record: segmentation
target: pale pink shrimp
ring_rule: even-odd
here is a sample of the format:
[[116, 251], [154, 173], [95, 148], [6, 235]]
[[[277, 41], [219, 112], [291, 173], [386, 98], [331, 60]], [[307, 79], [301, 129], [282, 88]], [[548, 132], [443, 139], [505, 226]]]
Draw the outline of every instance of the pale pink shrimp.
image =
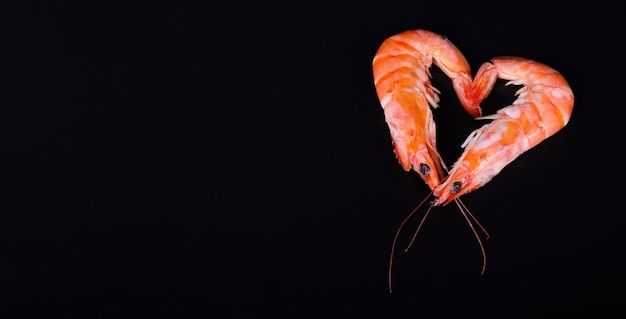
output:
[[[500, 172], [503, 168], [523, 153], [561, 130], [569, 121], [574, 106], [574, 95], [569, 85], [561, 74], [547, 65], [528, 59], [517, 57], [497, 57], [483, 64], [484, 72], [480, 75], [491, 79], [476, 79], [478, 83], [488, 84], [481, 89], [488, 94], [493, 88], [494, 78], [508, 80], [508, 84], [523, 85], [516, 93], [517, 98], [512, 104], [499, 110], [493, 115], [478, 117], [478, 119], [492, 119], [493, 121], [472, 132], [463, 144], [464, 152], [454, 164], [446, 179], [433, 191], [435, 199], [431, 206], [446, 205], [452, 201], [460, 205], [459, 197], [484, 185]], [[466, 210], [459, 206], [478, 241], [483, 255], [483, 274], [486, 264], [486, 254], [480, 239], [467, 215], [471, 217], [482, 228], [475, 218]]]
[[[548, 66], [539, 62], [519, 57], [498, 57], [482, 65], [485, 69], [481, 76], [508, 80], [508, 84], [523, 85], [516, 93], [517, 99], [510, 105], [499, 110], [495, 114], [477, 118], [494, 120], [472, 132], [462, 146], [464, 150], [461, 156], [454, 164], [446, 179], [433, 192], [436, 198], [433, 205], [446, 205], [451, 201], [486, 184], [508, 164], [522, 154], [562, 129], [569, 121], [574, 106], [574, 95], [568, 83], [560, 73]], [[479, 82], [488, 84], [481, 89], [487, 93], [491, 91], [494, 81], [489, 80]]]
[[[446, 38], [438, 34], [424, 30], [410, 30], [395, 35], [385, 40], [379, 48], [373, 59], [373, 77], [379, 99], [384, 110], [385, 118], [390, 130], [396, 156], [406, 172], [413, 168], [433, 191], [438, 185], [444, 174], [441, 166], [445, 167], [436, 148], [436, 127], [430, 107], [437, 108], [439, 100], [438, 90], [431, 85], [429, 69], [434, 62], [451, 80], [457, 95], [465, 109], [475, 117], [481, 114], [480, 103], [488, 93], [480, 88], [492, 86], [494, 83], [473, 83], [468, 62], [458, 49]], [[480, 80], [495, 81], [495, 78], [481, 76]], [[482, 74], [484, 70], [479, 70], [478, 75]]]

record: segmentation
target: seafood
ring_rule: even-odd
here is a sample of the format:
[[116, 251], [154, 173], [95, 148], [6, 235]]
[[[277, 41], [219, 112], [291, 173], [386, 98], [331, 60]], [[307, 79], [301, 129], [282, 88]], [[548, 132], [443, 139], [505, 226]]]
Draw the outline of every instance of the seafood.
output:
[[[431, 109], [438, 107], [439, 91], [430, 84], [430, 68], [433, 63], [451, 79], [456, 94], [465, 110], [474, 117], [482, 115], [480, 104], [489, 93], [496, 81], [496, 77], [483, 74], [492, 68], [485, 64], [477, 71], [476, 80], [472, 79], [469, 64], [458, 48], [445, 37], [427, 30], [420, 29], [403, 32], [386, 39], [379, 48], [372, 62], [375, 87], [391, 134], [395, 154], [401, 165], [407, 171], [414, 169], [433, 192], [438, 187], [447, 169], [436, 147], [436, 127]], [[483, 273], [486, 262], [486, 257], [482, 243], [468, 216], [478, 224], [488, 237], [488, 233], [457, 197], [455, 201], [479, 242], [483, 256]], [[402, 223], [398, 229], [393, 242], [389, 267], [389, 288], [391, 292], [391, 271], [396, 240], [400, 231], [405, 223], [415, 213], [415, 209]], [[428, 214], [428, 211], [421, 221], [413, 238], [412, 243]]]
[[[516, 93], [517, 98], [512, 104], [501, 109], [492, 115], [477, 117], [477, 119], [491, 119], [492, 121], [473, 131], [462, 145], [464, 151], [453, 165], [447, 177], [433, 192], [436, 198], [433, 205], [444, 205], [486, 184], [506, 166], [520, 155], [561, 130], [569, 121], [574, 106], [574, 96], [571, 88], [563, 76], [556, 70], [540, 62], [520, 57], [504, 56], [491, 59], [491, 62], [485, 62], [481, 67], [486, 71], [477, 76], [476, 82], [484, 84], [482, 91], [488, 94], [493, 88], [493, 78], [508, 80], [507, 85], [511, 84], [523, 86]], [[477, 79], [480, 75], [490, 79]]]
[[[468, 62], [461, 53], [447, 38], [429, 31], [420, 29], [402, 32], [387, 39], [382, 43], [373, 60], [374, 83], [391, 134], [396, 156], [404, 169], [416, 171], [431, 189], [431, 193], [403, 220], [394, 237], [389, 265], [389, 289], [391, 293], [391, 272], [396, 241], [402, 227], [431, 194], [435, 197], [419, 224], [410, 244], [404, 251], [408, 250], [433, 206], [445, 205], [454, 201], [467, 221], [479, 244], [483, 258], [482, 275], [486, 266], [485, 250], [472, 221], [476, 223], [489, 239], [488, 233], [460, 200], [461, 196], [485, 185], [505, 167], [520, 155], [556, 133], [568, 123], [573, 109], [574, 95], [568, 83], [559, 72], [544, 64], [533, 60], [511, 56], [496, 57], [483, 64], [472, 79]], [[463, 152], [449, 172], [436, 147], [436, 127], [431, 110], [438, 107], [439, 91], [431, 85], [429, 69], [434, 62], [451, 80], [456, 94], [466, 111], [479, 120], [487, 119], [492, 121], [471, 133], [463, 144]], [[517, 99], [510, 105], [499, 110], [494, 114], [483, 117], [480, 104], [491, 92], [497, 79], [508, 80], [507, 84], [523, 86], [516, 93]]]
[[475, 117], [481, 115], [480, 102], [490, 93], [485, 89], [492, 87], [496, 78], [482, 75], [486, 68], [479, 69], [477, 73], [478, 82], [474, 82], [471, 75], [469, 64], [458, 48], [445, 37], [427, 30], [419, 29], [406, 31], [387, 38], [380, 46], [373, 59], [373, 75], [377, 93], [391, 134], [395, 154], [405, 171], [415, 170], [432, 191], [439, 185], [444, 175], [445, 166], [436, 147], [436, 127], [430, 107], [438, 108], [439, 92], [430, 82], [431, 75], [429, 69], [434, 62], [452, 81], [453, 87], [464, 109]]
[[[477, 119], [489, 119], [493, 121], [473, 131], [462, 145], [464, 150], [440, 185], [431, 192], [436, 197], [422, 219], [412, 240], [420, 229], [432, 206], [445, 205], [454, 200], [471, 228], [480, 246], [483, 258], [482, 274], [486, 266], [486, 254], [481, 240], [472, 224], [472, 220], [489, 236], [485, 230], [460, 200], [461, 196], [479, 188], [487, 183], [512, 161], [525, 152], [559, 131], [569, 123], [574, 104], [573, 92], [566, 80], [559, 72], [542, 63], [521, 57], [505, 56], [494, 58], [480, 66], [483, 71], [480, 75], [489, 79], [483, 79], [477, 76], [474, 82], [485, 84], [482, 88], [484, 94], [490, 94], [496, 78], [508, 80], [507, 85], [519, 85], [523, 86], [516, 93], [517, 98], [512, 104], [501, 109], [492, 115], [477, 117]], [[391, 293], [391, 276], [392, 258], [390, 258], [388, 280]], [[391, 255], [393, 256], [394, 247], [400, 228], [394, 238]], [[400, 229], [415, 211], [414, 210], [401, 224]], [[416, 209], [422, 205], [423, 200]]]

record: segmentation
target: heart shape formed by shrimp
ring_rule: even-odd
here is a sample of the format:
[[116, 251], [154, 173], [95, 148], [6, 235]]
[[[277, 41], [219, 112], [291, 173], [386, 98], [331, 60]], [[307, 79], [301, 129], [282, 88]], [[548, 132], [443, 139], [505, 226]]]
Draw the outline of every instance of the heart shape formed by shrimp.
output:
[[[486, 266], [486, 253], [472, 222], [476, 222], [488, 237], [487, 233], [461, 201], [459, 197], [486, 184], [512, 161], [523, 153], [557, 132], [569, 122], [575, 99], [571, 88], [559, 72], [540, 62], [519, 57], [497, 57], [481, 65], [474, 78], [471, 74], [469, 64], [461, 52], [447, 38], [426, 30], [410, 30], [390, 37], [382, 43], [373, 60], [373, 73], [376, 89], [391, 135], [396, 156], [404, 169], [416, 171], [431, 189], [435, 198], [431, 206], [445, 205], [454, 200], [479, 242], [483, 258], [482, 275]], [[431, 85], [429, 69], [434, 62], [452, 81], [453, 87], [464, 109], [477, 119], [491, 119], [492, 121], [473, 131], [462, 145], [464, 150], [449, 172], [436, 147], [436, 128], [431, 109], [438, 107], [439, 91]], [[510, 105], [502, 108], [492, 115], [482, 116], [480, 104], [490, 93], [497, 79], [508, 80], [510, 84], [523, 86], [516, 93], [517, 99]], [[391, 292], [391, 269], [395, 244], [401, 228], [413, 214], [415, 209], [401, 224], [394, 238], [389, 265], [389, 288]], [[418, 226], [413, 239], [427, 216], [427, 211]]]
[[[572, 90], [559, 72], [542, 63], [519, 57], [496, 57], [482, 64], [473, 79], [469, 64], [457, 47], [445, 37], [430, 31], [418, 29], [403, 32], [387, 39], [382, 43], [373, 60], [373, 75], [376, 88], [390, 131], [396, 156], [404, 169], [416, 171], [431, 189], [436, 198], [433, 205], [445, 205], [453, 200], [486, 184], [507, 165], [521, 154], [557, 132], [568, 123], [573, 108], [574, 98]], [[494, 120], [472, 132], [462, 146], [464, 151], [448, 173], [436, 146], [436, 128], [431, 109], [438, 107], [438, 90], [431, 85], [429, 68], [434, 62], [451, 80], [456, 94], [465, 110], [477, 119], [489, 119]], [[480, 104], [490, 93], [497, 79], [509, 80], [507, 84], [522, 85], [521, 89], [516, 92], [517, 98], [512, 104], [501, 109], [494, 115], [482, 116]]]

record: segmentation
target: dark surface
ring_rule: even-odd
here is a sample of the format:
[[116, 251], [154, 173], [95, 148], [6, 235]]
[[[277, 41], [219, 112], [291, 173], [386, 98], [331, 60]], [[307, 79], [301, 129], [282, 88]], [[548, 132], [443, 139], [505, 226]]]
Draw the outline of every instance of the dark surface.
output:
[[[182, 3], [173, 1], [106, 3], [58, 1], [45, 4], [1, 3], [0, 8], [0, 220], [0, 318], [211, 318], [261, 318], [372, 314], [379, 318], [440, 318], [448, 314], [468, 318], [547, 318], [584, 312], [596, 318], [625, 317], [626, 254], [624, 248], [622, 171], [624, 67], [618, 47], [625, 21], [614, 4], [548, 9], [539, 3], [433, 4], [417, 1], [371, 5], [222, 4]], [[448, 36], [464, 53], [475, 71], [481, 63], [497, 55], [517, 55], [541, 61], [562, 72], [577, 97], [571, 121], [563, 130], [515, 160], [487, 185], [462, 199], [492, 235], [485, 243], [488, 261], [486, 274], [480, 275], [482, 260], [477, 241], [454, 205], [434, 209], [409, 253], [403, 253], [425, 208], [402, 231], [394, 266], [394, 293], [387, 291], [387, 267], [393, 235], [402, 220], [429, 192], [416, 174], [404, 172], [393, 155], [390, 136], [373, 85], [370, 62], [382, 41], [393, 34], [420, 27]], [[462, 111], [447, 79], [435, 70], [434, 84], [441, 90], [441, 108], [436, 111], [440, 149], [446, 162], [452, 164], [466, 135], [479, 124]], [[513, 89], [498, 86], [483, 106], [488, 115], [512, 100]]]

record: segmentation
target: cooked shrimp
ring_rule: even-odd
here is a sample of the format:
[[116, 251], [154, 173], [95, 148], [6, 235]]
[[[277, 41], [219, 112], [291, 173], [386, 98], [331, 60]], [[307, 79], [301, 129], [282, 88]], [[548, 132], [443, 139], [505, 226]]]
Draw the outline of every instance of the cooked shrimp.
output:
[[[496, 81], [495, 77], [482, 74], [490, 70], [485, 64], [477, 71], [476, 82], [472, 79], [469, 64], [458, 48], [446, 38], [433, 32], [419, 29], [402, 32], [387, 39], [382, 43], [373, 60], [373, 72], [376, 89], [392, 138], [395, 154], [403, 168], [407, 171], [414, 169], [433, 191], [440, 183], [447, 169], [436, 147], [436, 127], [430, 107], [437, 108], [439, 100], [439, 91], [431, 85], [429, 68], [434, 63], [451, 79], [453, 87], [462, 105], [468, 113], [475, 117], [481, 115], [480, 103], [490, 92], [484, 88], [491, 88]], [[456, 202], [478, 239], [477, 233], [468, 217], [468, 215], [486, 232], [458, 198]], [[389, 287], [391, 292], [391, 272], [393, 255], [396, 241], [401, 228], [413, 214], [415, 210], [402, 222], [393, 241], [389, 269]], [[420, 223], [415, 234], [418, 232], [429, 212], [427, 212]], [[479, 238], [484, 259], [484, 250]]]
[[[482, 65], [486, 71], [480, 76], [509, 80], [508, 84], [523, 85], [516, 93], [517, 99], [510, 105], [498, 110], [496, 114], [477, 118], [494, 120], [471, 133], [463, 145], [464, 151], [455, 163], [445, 180], [433, 192], [436, 198], [434, 205], [445, 205], [461, 196], [486, 184], [507, 165], [522, 154], [562, 129], [569, 121], [573, 109], [574, 95], [569, 85], [561, 74], [547, 65], [531, 60], [518, 57], [498, 57]], [[490, 79], [481, 79], [476, 81], [486, 85], [482, 89], [486, 94], [491, 91], [494, 81]]]
[[[441, 166], [445, 167], [436, 146], [436, 127], [430, 107], [438, 107], [439, 91], [431, 85], [429, 69], [434, 62], [452, 81], [454, 89], [464, 108], [475, 117], [481, 114], [480, 103], [489, 92], [481, 88], [493, 86], [493, 83], [473, 83], [468, 62], [459, 50], [446, 38], [438, 34], [424, 30], [410, 30], [390, 37], [381, 44], [373, 60], [373, 71], [374, 81], [379, 99], [384, 111], [386, 121], [389, 127], [396, 156], [403, 168], [408, 172], [412, 167], [433, 191], [438, 186], [444, 174]], [[494, 77], [480, 76], [485, 71], [481, 68], [476, 75], [483, 81], [495, 81]]]

